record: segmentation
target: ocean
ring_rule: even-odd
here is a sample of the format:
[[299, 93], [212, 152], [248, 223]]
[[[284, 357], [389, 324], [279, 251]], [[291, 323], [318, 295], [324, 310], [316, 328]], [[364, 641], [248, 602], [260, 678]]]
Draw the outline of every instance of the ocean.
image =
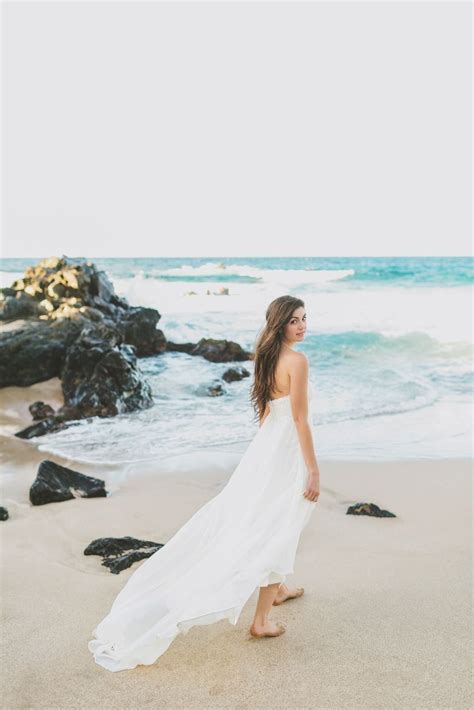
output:
[[[202, 337], [230, 339], [252, 350], [269, 301], [285, 293], [303, 298], [307, 312], [306, 339], [294, 347], [307, 353], [310, 363], [311, 410], [316, 456], [323, 459], [382, 460], [472, 456], [472, 302], [473, 262], [471, 257], [315, 258], [186, 257], [180, 258], [158, 258], [90, 259], [110, 277], [118, 294], [127, 298], [130, 305], [155, 307], [162, 315], [158, 324], [169, 341], [196, 342]], [[216, 455], [230, 453], [236, 463], [258, 429], [248, 397], [253, 370], [252, 361], [242, 363], [251, 373], [251, 377], [227, 385], [220, 377], [230, 363], [217, 364], [184, 353], [172, 352], [138, 360], [153, 388], [154, 406], [150, 409], [113, 418], [83, 421], [66, 430], [31, 440], [43, 452], [57, 454], [77, 462], [112, 464], [174, 461], [177, 467], [199, 460], [201, 464]], [[1, 286], [8, 285], [36, 260], [10, 259], [1, 261]], [[223, 396], [209, 397], [205, 388], [217, 380], [226, 388]]]

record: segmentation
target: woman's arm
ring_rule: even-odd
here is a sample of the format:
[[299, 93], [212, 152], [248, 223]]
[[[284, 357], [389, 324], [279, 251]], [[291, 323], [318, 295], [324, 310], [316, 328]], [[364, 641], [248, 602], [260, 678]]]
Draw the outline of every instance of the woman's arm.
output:
[[319, 470], [314, 449], [311, 427], [308, 418], [308, 374], [309, 366], [307, 356], [303, 353], [295, 353], [296, 357], [292, 358], [289, 368], [290, 380], [290, 400], [293, 418], [295, 423], [303, 455], [308, 471], [310, 477], [319, 479]]

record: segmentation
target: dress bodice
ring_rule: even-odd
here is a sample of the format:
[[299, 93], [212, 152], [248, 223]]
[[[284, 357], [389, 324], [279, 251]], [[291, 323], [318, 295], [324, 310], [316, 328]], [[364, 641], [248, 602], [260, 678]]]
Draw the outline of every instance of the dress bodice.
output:
[[[274, 416], [292, 416], [290, 394], [269, 401], [270, 411]], [[308, 404], [310, 404], [312, 397], [311, 389], [308, 387]]]

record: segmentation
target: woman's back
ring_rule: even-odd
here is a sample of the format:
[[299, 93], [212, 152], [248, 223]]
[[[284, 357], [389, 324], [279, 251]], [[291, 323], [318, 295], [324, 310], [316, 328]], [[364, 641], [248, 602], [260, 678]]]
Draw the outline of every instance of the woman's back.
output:
[[291, 364], [298, 355], [295, 351], [284, 350], [280, 354], [275, 370], [275, 379], [276, 391], [271, 394], [271, 400], [289, 395], [290, 391], [290, 368]]

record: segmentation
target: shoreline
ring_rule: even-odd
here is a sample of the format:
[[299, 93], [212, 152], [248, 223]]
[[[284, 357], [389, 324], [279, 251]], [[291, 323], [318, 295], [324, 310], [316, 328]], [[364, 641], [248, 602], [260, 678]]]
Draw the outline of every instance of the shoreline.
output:
[[[222, 443], [205, 447], [201, 446], [192, 450], [138, 460], [134, 457], [129, 460], [108, 463], [66, 456], [60, 452], [40, 451], [43, 436], [31, 441], [14, 437], [15, 433], [34, 423], [28, 408], [34, 401], [43, 400], [57, 410], [63, 403], [61, 383], [58, 377], [25, 387], [7, 387], [0, 391], [0, 450], [0, 464], [3, 469], [13, 466], [22, 468], [22, 463], [30, 456], [38, 465], [41, 460], [47, 459], [91, 476], [100, 477], [102, 471], [111, 488], [115, 490], [130, 477], [138, 477], [152, 473], [160, 475], [173, 471], [177, 475], [188, 476], [204, 469], [224, 474], [236, 467], [252, 437], [244, 442], [228, 444]], [[365, 458], [350, 456], [340, 457], [332, 454], [326, 458], [316, 450], [318, 461], [321, 465], [337, 466], [355, 463], [361, 466], [392, 466], [397, 464], [403, 467], [418, 462], [436, 466], [438, 462], [449, 460], [461, 464], [474, 458], [467, 455], [427, 457], [406, 454], [396, 458], [389, 456], [382, 458], [369, 455]], [[6, 496], [15, 498], [16, 492], [8, 482], [9, 476], [4, 474], [1, 479], [6, 487]], [[313, 426], [316, 439], [323, 434], [320, 427]]]
[[[30, 502], [26, 494], [25, 498], [25, 485], [31, 485], [35, 478], [39, 464], [46, 459], [89, 476], [103, 479], [111, 495], [115, 495], [123, 486], [137, 486], [154, 478], [158, 481], [185, 479], [206, 486], [206, 481], [212, 480], [214, 484], [225, 484], [232, 474], [244, 452], [217, 450], [213, 462], [206, 456], [206, 471], [202, 473], [202, 468], [196, 459], [202, 451], [173, 455], [165, 459], [122, 463], [84, 463], [59, 455], [39, 450], [35, 443], [0, 433], [0, 465], [8, 471], [1, 475], [3, 500], [10, 500], [14, 502]], [[317, 457], [321, 474], [321, 484], [324, 489], [324, 469], [329, 470], [342, 491], [349, 480], [344, 476], [339, 476], [338, 471], [342, 468], [346, 469], [367, 470], [367, 474], [376, 476], [374, 469], [384, 469], [389, 475], [399, 468], [402, 473], [404, 468], [419, 466], [443, 469], [447, 465], [464, 468], [474, 464], [474, 458], [460, 456], [435, 459], [418, 458], [377, 460], [369, 459], [338, 459]], [[190, 464], [187, 468], [183, 465], [187, 459]], [[22, 475], [26, 480], [19, 480]], [[221, 460], [217, 454], [222, 454]], [[178, 464], [173, 466], [173, 460]]]

